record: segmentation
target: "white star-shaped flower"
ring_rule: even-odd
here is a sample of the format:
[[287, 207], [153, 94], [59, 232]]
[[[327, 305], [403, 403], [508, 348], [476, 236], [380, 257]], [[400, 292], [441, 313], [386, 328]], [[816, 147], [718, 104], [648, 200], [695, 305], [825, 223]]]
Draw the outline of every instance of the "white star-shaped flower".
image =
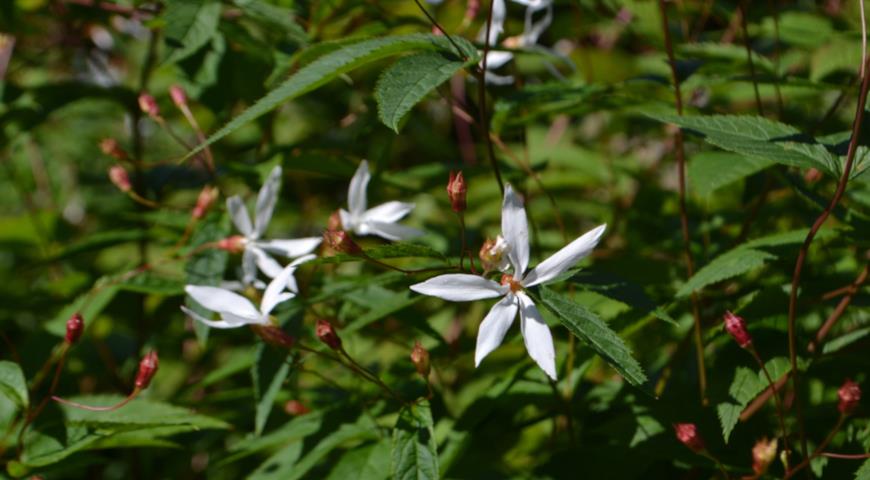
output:
[[[295, 282], [290, 282], [299, 262], [294, 262], [281, 270], [268, 285], [264, 292], [259, 309], [247, 298], [232, 291], [222, 288], [210, 286], [187, 285], [185, 289], [186, 293], [202, 306], [218, 314], [221, 320], [217, 321], [208, 319], [183, 306], [180, 308], [189, 316], [211, 327], [224, 329], [233, 328], [249, 325], [267, 325], [271, 324], [269, 316], [272, 310], [279, 304], [296, 296]], [[289, 282], [293, 285], [292, 291], [284, 291]]]
[[[552, 22], [553, 14], [552, 0], [511, 0], [515, 3], [520, 4], [526, 7], [524, 32], [520, 35], [508, 38], [503, 42], [503, 46], [516, 49], [529, 47], [537, 44], [539, 38]], [[487, 73], [487, 83], [499, 85], [513, 84], [514, 78], [510, 75], [501, 75], [490, 72], [498, 69], [513, 59], [514, 53], [507, 51], [489, 51], [487, 55], [486, 69]], [[504, 25], [507, 15], [505, 0], [494, 0], [492, 5], [493, 11], [488, 42], [489, 46], [497, 46], [499, 36], [504, 32]], [[478, 36], [478, 41], [482, 43], [486, 36], [486, 26], [484, 25]], [[534, 21], [534, 13], [546, 9], [544, 16], [540, 20]]]
[[348, 210], [341, 209], [339, 213], [343, 229], [352, 231], [359, 235], [376, 235], [388, 240], [396, 241], [422, 235], [423, 231], [397, 224], [399, 220], [408, 214], [416, 206], [412, 203], [395, 201], [387, 202], [367, 210], [366, 190], [371, 177], [368, 167], [367, 161], [363, 160], [351, 180], [348, 192]]
[[477, 340], [475, 355], [475, 365], [501, 344], [518, 311], [521, 319], [521, 330], [526, 348], [530, 356], [551, 379], [556, 379], [555, 353], [551, 333], [531, 298], [525, 293], [523, 289], [551, 281], [572, 267], [580, 260], [589, 254], [599, 241], [606, 227], [601, 225], [581, 236], [527, 272], [529, 260], [529, 237], [527, 219], [522, 200], [513, 190], [510, 185], [506, 185], [502, 210], [502, 227], [503, 249], [512, 267], [512, 274], [503, 274], [500, 283], [480, 276], [467, 274], [449, 274], [437, 276], [410, 287], [413, 291], [451, 301], [469, 301], [500, 297], [504, 297], [493, 306], [480, 325]]
[[272, 216], [281, 184], [282, 168], [276, 165], [259, 192], [255, 212], [255, 219], [253, 227], [247, 210], [240, 196], [234, 196], [227, 199], [227, 208], [236, 227], [243, 235], [244, 250], [242, 260], [242, 282], [246, 285], [255, 284], [258, 268], [269, 278], [275, 278], [282, 270], [282, 266], [269, 254], [278, 254], [292, 259], [312, 252], [321, 243], [322, 237], [312, 237], [297, 239], [287, 239], [265, 240], [261, 239], [267, 228]]

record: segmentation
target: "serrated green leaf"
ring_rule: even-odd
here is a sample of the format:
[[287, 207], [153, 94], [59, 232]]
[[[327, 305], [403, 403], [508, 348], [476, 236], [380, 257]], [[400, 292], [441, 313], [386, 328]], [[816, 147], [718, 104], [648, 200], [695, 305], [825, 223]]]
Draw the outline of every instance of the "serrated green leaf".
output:
[[870, 459], [867, 459], [862, 465], [855, 473], [855, 480], [870, 480]]
[[645, 383], [647, 378], [641, 366], [633, 357], [629, 348], [619, 336], [604, 322], [595, 314], [564, 296], [544, 286], [540, 288], [542, 302], [559, 320], [567, 329], [591, 347], [631, 384], [639, 386]]
[[[221, 284], [228, 260], [228, 253], [223, 250], [209, 248], [193, 256], [185, 266], [187, 277], [186, 284], [214, 286]], [[228, 236], [230, 232], [229, 221], [224, 215], [210, 214], [195, 229], [190, 242], [191, 248], [197, 248], [204, 244], [220, 240]], [[209, 319], [212, 313], [193, 300], [190, 296], [186, 296], [185, 301], [186, 307]], [[194, 329], [200, 343], [205, 344], [208, 337], [209, 327], [199, 322], [194, 322]]]
[[433, 421], [429, 405], [427, 401], [406, 406], [401, 410], [393, 433], [392, 443], [391, 464], [392, 478], [396, 480], [420, 480], [427, 479], [434, 480], [439, 478], [439, 469], [437, 447], [434, 436]]
[[717, 406], [717, 414], [720, 420], [724, 441], [727, 445], [728, 444], [731, 433], [738, 422], [742, 407], [732, 403], [722, 403]]
[[776, 163], [770, 159], [744, 156], [729, 152], [717, 152], [700, 152], [692, 156], [691, 160], [688, 165], [688, 184], [697, 194], [708, 195], [722, 187], [758, 172]]
[[44, 325], [45, 329], [50, 333], [60, 337], [64, 337], [66, 330], [66, 322], [74, 313], [80, 313], [84, 318], [86, 323], [96, 318], [111, 301], [118, 291], [117, 285], [113, 284], [113, 278], [105, 276], [96, 281], [90, 291], [76, 298], [72, 303], [65, 307], [51, 320]]
[[299, 45], [303, 46], [308, 43], [308, 36], [306, 32], [294, 19], [294, 14], [292, 10], [275, 5], [259, 0], [234, 0], [234, 4], [240, 8], [248, 16], [259, 21], [278, 28]]
[[[731, 434], [737, 423], [742, 412], [752, 400], [770, 386], [767, 378], [762, 370], [755, 371], [745, 367], [738, 367], [735, 371], [733, 379], [729, 387], [729, 394], [736, 403], [730, 402], [723, 402], [717, 406], [717, 412], [719, 417], [725, 443], [728, 443]], [[775, 357], [764, 364], [774, 382], [790, 371], [790, 361], [784, 357]]]
[[[65, 405], [61, 406], [68, 425], [81, 425], [108, 429], [112, 428], [128, 430], [132, 427], [143, 426], [151, 427], [158, 426], [168, 426], [187, 427], [187, 431], [206, 429], [226, 429], [230, 426], [221, 420], [195, 413], [188, 409], [161, 402], [143, 399], [137, 399], [116, 410], [97, 412], [85, 410]], [[93, 406], [108, 406], [116, 404], [124, 398], [117, 395], [92, 395], [74, 397], [70, 399], [75, 402]]]
[[29, 405], [29, 396], [26, 381], [20, 366], [14, 362], [4, 360], [0, 362], [0, 391], [11, 399], [19, 408], [24, 409]]
[[168, 3], [163, 16], [167, 22], [164, 30], [165, 40], [169, 48], [165, 63], [173, 63], [188, 57], [207, 44], [216, 32], [219, 23], [222, 6], [220, 2], [204, 0], [173, 0]]
[[707, 286], [748, 272], [764, 265], [767, 261], [776, 259], [775, 255], [759, 250], [738, 247], [719, 256], [700, 269], [686, 282], [680, 288], [677, 293], [677, 297], [684, 297]]
[[[425, 52], [404, 57], [395, 62], [392, 66], [383, 72], [376, 85], [374, 94], [378, 105], [378, 114], [382, 123], [397, 133], [399, 132], [399, 124], [412, 107], [421, 101], [430, 92], [445, 81], [449, 79], [467, 63], [451, 55], [438, 52]], [[477, 63], [475, 58], [471, 63]]]

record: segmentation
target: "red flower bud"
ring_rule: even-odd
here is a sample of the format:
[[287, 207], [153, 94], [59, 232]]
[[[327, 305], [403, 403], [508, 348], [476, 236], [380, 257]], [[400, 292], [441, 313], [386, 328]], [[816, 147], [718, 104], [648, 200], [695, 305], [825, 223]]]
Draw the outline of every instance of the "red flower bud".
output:
[[184, 90], [181, 86], [177, 85], [172, 85], [169, 90], [170, 96], [173, 102], [177, 107], [182, 108], [186, 107], [187, 102], [187, 98], [186, 94]]
[[310, 413], [310, 409], [301, 402], [297, 400], [290, 400], [285, 403], [284, 409], [287, 414], [297, 416], [306, 414]]
[[327, 226], [327, 230], [332, 231], [337, 231], [342, 230], [342, 226], [340, 214], [338, 210], [335, 210], [330, 216], [328, 220]]
[[112, 138], [106, 138], [100, 141], [100, 148], [103, 153], [121, 161], [127, 160], [129, 158], [126, 152], [124, 151], [116, 140]]
[[139, 105], [142, 112], [153, 118], [157, 118], [160, 114], [158, 105], [154, 97], [147, 93], [144, 92], [139, 95], [138, 100]]
[[244, 251], [246, 241], [245, 237], [239, 235], [235, 235], [221, 240], [217, 242], [217, 248], [223, 250], [227, 251], [231, 253], [240, 253]]
[[283, 348], [289, 348], [293, 346], [295, 342], [295, 339], [278, 327], [270, 325], [252, 325], [252, 330], [265, 342], [271, 345]]
[[838, 409], [843, 415], [850, 415], [857, 409], [861, 396], [861, 391], [858, 383], [854, 382], [850, 379], [846, 379], [845, 381], [838, 391], [838, 396], [839, 400]]
[[410, 357], [418, 373], [425, 378], [428, 378], [430, 371], [430, 361], [429, 352], [423, 347], [419, 341], [416, 341], [411, 353]]
[[772, 463], [776, 456], [778, 442], [777, 439], [769, 440], [765, 437], [756, 442], [752, 450], [753, 460], [753, 471], [759, 476], [766, 472], [770, 464]]
[[159, 361], [157, 353], [155, 351], [151, 351], [143, 357], [139, 364], [138, 372], [134, 384], [137, 389], [142, 390], [148, 387], [158, 368]]
[[133, 189], [127, 172], [122, 166], [116, 164], [109, 168], [108, 175], [112, 183], [120, 190], [125, 193]]
[[747, 348], [752, 342], [751, 335], [748, 333], [744, 319], [728, 311], [724, 314], [724, 323], [726, 331], [733, 337], [740, 347]]
[[345, 253], [351, 255], [359, 255], [362, 253], [362, 249], [354, 242], [348, 233], [342, 230], [326, 230], [323, 235], [325, 243], [331, 248], [337, 252]]
[[325, 344], [334, 350], [340, 350], [343, 343], [332, 325], [329, 321], [321, 319], [317, 321], [315, 331], [318, 338]]
[[192, 217], [195, 219], [199, 219], [203, 218], [209, 209], [214, 203], [218, 196], [218, 190], [214, 186], [206, 185], [200, 192], [195, 206], [192, 212]]
[[84, 320], [81, 314], [77, 312], [70, 317], [66, 323], [66, 332], [65, 339], [66, 343], [71, 345], [77, 342], [84, 330]]
[[673, 425], [677, 439], [695, 453], [699, 453], [705, 450], [706, 448], [703, 440], [697, 431], [697, 425], [690, 423], [678, 423]]
[[807, 169], [804, 174], [804, 178], [807, 183], [815, 183], [822, 179], [825, 176], [817, 169], [813, 167]]
[[448, 197], [451, 203], [451, 208], [457, 213], [465, 211], [466, 207], [466, 197], [467, 187], [462, 172], [450, 172], [449, 180], [447, 186]]

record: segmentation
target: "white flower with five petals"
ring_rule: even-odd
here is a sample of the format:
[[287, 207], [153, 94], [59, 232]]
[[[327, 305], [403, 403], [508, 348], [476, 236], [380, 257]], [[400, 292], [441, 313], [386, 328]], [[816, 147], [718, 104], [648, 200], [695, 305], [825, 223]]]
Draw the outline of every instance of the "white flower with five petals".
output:
[[359, 235], [376, 235], [388, 240], [396, 241], [422, 235], [423, 231], [397, 224], [399, 220], [411, 212], [415, 206], [413, 203], [394, 201], [387, 202], [367, 210], [366, 190], [371, 177], [368, 167], [367, 161], [363, 160], [351, 180], [348, 193], [348, 210], [341, 209], [339, 213], [343, 229], [350, 230]]
[[275, 278], [282, 270], [282, 266], [270, 255], [275, 254], [291, 258], [296, 258], [311, 252], [321, 243], [322, 237], [312, 237], [297, 239], [286, 239], [266, 240], [260, 239], [266, 230], [271, 219], [281, 185], [282, 168], [276, 165], [259, 192], [256, 205], [253, 227], [247, 210], [240, 196], [234, 196], [227, 199], [227, 208], [236, 227], [243, 235], [242, 284], [249, 285], [256, 283], [257, 267], [269, 278]]
[[520, 315], [520, 326], [526, 348], [530, 356], [551, 379], [556, 379], [555, 353], [552, 337], [549, 329], [531, 298], [525, 293], [524, 289], [552, 281], [590, 253], [600, 239], [607, 225], [601, 225], [581, 236], [527, 272], [529, 260], [529, 239], [527, 219], [522, 200], [513, 190], [510, 185], [506, 185], [502, 210], [502, 237], [505, 243], [504, 250], [513, 269], [511, 274], [504, 274], [500, 283], [480, 276], [467, 274], [449, 274], [437, 276], [410, 287], [413, 291], [451, 301], [470, 301], [491, 298], [504, 297], [493, 306], [480, 325], [477, 338], [475, 357], [475, 365], [501, 344], [518, 311]]

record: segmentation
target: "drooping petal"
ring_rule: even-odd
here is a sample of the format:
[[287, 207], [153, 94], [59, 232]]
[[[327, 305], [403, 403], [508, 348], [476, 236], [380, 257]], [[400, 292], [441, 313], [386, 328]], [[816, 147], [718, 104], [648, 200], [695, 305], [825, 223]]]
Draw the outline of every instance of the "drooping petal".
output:
[[572, 267], [591, 252], [598, 243], [606, 228], [606, 224], [602, 224], [573, 241], [539, 264], [524, 277], [522, 282], [524, 286], [530, 287], [539, 284], [545, 283], [553, 279]]
[[348, 209], [352, 217], [361, 218], [367, 207], [366, 192], [367, 186], [371, 178], [368, 167], [367, 161], [363, 159], [351, 180], [348, 193]]
[[[316, 258], [316, 255], [310, 254], [298, 258], [292, 262], [287, 266], [296, 268], [300, 265], [304, 263], [312, 260]], [[291, 274], [287, 279], [286, 288], [290, 291], [294, 293], [299, 293], [298, 285], [296, 281], [295, 276]]]
[[475, 366], [478, 366], [483, 358], [485, 357], [501, 344], [506, 333], [516, 316], [518, 308], [516, 296], [512, 295], [506, 295], [503, 299], [494, 305], [489, 312], [480, 325], [477, 337], [475, 356]]
[[551, 379], [556, 380], [555, 354], [553, 340], [550, 330], [531, 299], [520, 291], [517, 295], [520, 305], [521, 328], [527, 352], [538, 365]]
[[361, 224], [359, 231], [360, 235], [376, 235], [388, 240], [395, 241], [417, 237], [425, 234], [420, 230], [394, 223], [379, 222], [373, 221], [369, 221]]
[[236, 227], [244, 236], [248, 237], [253, 234], [250, 217], [242, 199], [238, 196], [233, 196], [228, 198], [226, 203], [233, 222]]
[[282, 302], [294, 297], [295, 294], [284, 291], [288, 284], [288, 280], [293, 277], [293, 273], [295, 272], [296, 266], [291, 264], [283, 268], [268, 285], [265, 290], [261, 302], [260, 311], [263, 315], [267, 315], [273, 310], [275, 306]]
[[205, 308], [212, 311], [220, 313], [228, 313], [248, 319], [255, 319], [259, 317], [259, 312], [248, 299], [234, 292], [216, 287], [208, 286], [187, 285], [185, 288], [186, 293], [198, 303]]
[[281, 273], [282, 267], [278, 262], [262, 249], [255, 245], [251, 245], [247, 250], [251, 251], [254, 255], [257, 267], [267, 276], [270, 278], [274, 278]]
[[219, 321], [210, 320], [185, 307], [186, 306], [180, 306], [181, 310], [186, 314], [192, 318], [210, 327], [214, 328], [225, 329], [234, 328], [245, 325], [245, 323], [231, 323], [223, 319]]
[[256, 245], [270, 253], [281, 255], [290, 258], [295, 258], [312, 252], [322, 241], [322, 237], [305, 237], [307, 238], [291, 239], [261, 240], [256, 242]]
[[497, 297], [503, 295], [510, 289], [495, 282], [476, 275], [464, 274], [446, 274], [431, 278], [423, 282], [411, 285], [410, 289], [416, 292], [450, 301], [470, 301]]
[[250, 244], [249, 244], [243, 253], [241, 265], [242, 269], [242, 283], [246, 285], [252, 285], [257, 279], [257, 265], [256, 267], [257, 260], [255, 252], [256, 247]]
[[282, 172], [281, 166], [276, 166], [271, 172], [269, 176], [259, 191], [256, 207], [254, 233], [253, 237], [258, 238], [265, 232], [271, 219], [281, 186]]
[[520, 279], [528, 266], [529, 258], [529, 239], [527, 218], [522, 199], [514, 191], [510, 185], [506, 183], [505, 188], [501, 219], [502, 235], [509, 246], [508, 256], [514, 268], [514, 277]]
[[[551, 3], [546, 5], [531, 6], [526, 10], [525, 27], [522, 37], [523, 46], [527, 46], [537, 44], [538, 40], [543, 33], [551, 24], [553, 17], [553, 7]], [[546, 7], [546, 12], [542, 18], [533, 23], [533, 16], [535, 12]], [[544, 2], [536, 2], [539, 3], [546, 3]]]
[[390, 201], [368, 210], [363, 215], [363, 221], [373, 221], [389, 223], [395, 223], [413, 210], [416, 204], [406, 202], [394, 201]]

